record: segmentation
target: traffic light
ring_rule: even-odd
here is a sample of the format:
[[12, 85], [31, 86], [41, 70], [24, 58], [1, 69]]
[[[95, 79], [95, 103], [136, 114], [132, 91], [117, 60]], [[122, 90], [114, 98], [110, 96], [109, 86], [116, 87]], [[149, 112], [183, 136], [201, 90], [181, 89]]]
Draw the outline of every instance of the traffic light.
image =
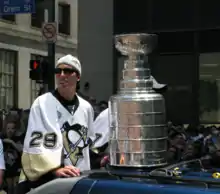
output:
[[46, 59], [41, 59], [43, 60], [30, 60], [30, 68], [29, 77], [31, 80], [35, 80], [35, 81], [43, 83], [47, 83], [48, 79], [48, 72], [49, 64]]
[[30, 69], [29, 76], [31, 80], [35, 80], [38, 81], [42, 80], [41, 65], [40, 60], [30, 60]]

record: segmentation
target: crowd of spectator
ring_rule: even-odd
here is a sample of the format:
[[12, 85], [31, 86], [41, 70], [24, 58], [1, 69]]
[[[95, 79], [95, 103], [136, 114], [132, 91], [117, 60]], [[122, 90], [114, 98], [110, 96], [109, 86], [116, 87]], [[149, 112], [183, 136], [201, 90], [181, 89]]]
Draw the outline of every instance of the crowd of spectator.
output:
[[97, 101], [94, 97], [90, 96], [83, 95], [82, 93], [78, 92], [79, 96], [80, 96], [89, 102], [90, 102], [90, 103], [93, 107], [95, 116], [94, 114], [95, 119], [99, 114], [101, 112], [107, 108], [108, 108], [108, 102], [103, 100], [101, 101]]
[[23, 147], [23, 143], [25, 135], [25, 132], [27, 124], [28, 112], [20, 109], [12, 109], [8, 111], [2, 110], [0, 112], [0, 122], [1, 126], [0, 135], [3, 145], [3, 149], [5, 162], [5, 167], [4, 176], [2, 182], [2, 189], [7, 192], [7, 193], [12, 194], [14, 193], [14, 189], [16, 185], [18, 182], [21, 166], [21, 156]]
[[[212, 126], [195, 126], [191, 125], [185, 126], [180, 124], [176, 125], [169, 121], [167, 125], [168, 129], [168, 150], [167, 159], [170, 164], [181, 162], [181, 161], [199, 158], [206, 158], [205, 162], [206, 168], [215, 167], [220, 167], [220, 127]], [[4, 177], [2, 187], [3, 190], [10, 194], [13, 194], [15, 186], [18, 182], [21, 166], [21, 158], [23, 143], [27, 126], [29, 110], [13, 109], [9, 111], [0, 110], [0, 123], [2, 127], [0, 133], [4, 148], [4, 152], [6, 169], [4, 173]], [[93, 106], [95, 111], [95, 118], [102, 111], [108, 107], [107, 102], [103, 101], [98, 102], [93, 98], [91, 97], [87, 99]]]
[[171, 123], [173, 122], [168, 122], [168, 131], [169, 135], [168, 142], [168, 147], [167, 160], [169, 164], [171, 164], [194, 159], [201, 159], [204, 168], [220, 168], [220, 127], [213, 125], [207, 125], [205, 126], [201, 125], [195, 126], [197, 125], [190, 125], [186, 126], [182, 125], [178, 125], [176, 126]]

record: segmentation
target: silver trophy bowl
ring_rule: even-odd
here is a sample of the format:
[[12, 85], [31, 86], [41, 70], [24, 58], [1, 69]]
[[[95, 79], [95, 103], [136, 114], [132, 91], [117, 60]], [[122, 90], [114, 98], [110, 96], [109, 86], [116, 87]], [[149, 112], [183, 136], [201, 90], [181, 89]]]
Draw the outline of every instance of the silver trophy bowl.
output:
[[128, 58], [124, 62], [124, 68], [122, 72], [122, 78], [120, 82], [120, 87], [116, 95], [112, 96], [109, 101], [110, 135], [110, 165], [114, 167], [154, 167], [166, 165], [167, 135], [166, 127], [165, 104], [163, 96], [157, 93], [153, 90], [153, 81], [151, 78], [150, 69], [144, 66], [145, 62], [143, 56], [148, 54], [155, 48], [157, 41], [157, 36], [153, 34], [124, 34], [115, 36], [115, 48]]
[[137, 55], [145, 55], [151, 53], [157, 44], [157, 35], [153, 34], [124, 34], [122, 35], [116, 35], [115, 38], [115, 46], [117, 50], [121, 52], [121, 54], [126, 55], [124, 56]]

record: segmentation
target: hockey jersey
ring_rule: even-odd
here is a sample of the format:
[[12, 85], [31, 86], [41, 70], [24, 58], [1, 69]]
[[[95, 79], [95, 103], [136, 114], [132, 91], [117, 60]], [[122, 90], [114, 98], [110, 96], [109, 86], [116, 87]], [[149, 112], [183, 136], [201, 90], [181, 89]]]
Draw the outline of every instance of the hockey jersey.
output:
[[25, 180], [28, 176], [28, 180], [35, 181], [40, 177], [54, 169], [58, 168], [62, 165], [72, 165], [78, 167], [81, 171], [90, 170], [89, 147], [87, 143], [89, 137], [92, 136], [92, 130], [94, 114], [92, 106], [87, 101], [76, 95], [76, 98], [79, 104], [71, 106], [69, 110], [51, 93], [46, 93], [35, 100], [31, 108], [29, 118], [27, 131], [24, 144], [22, 159], [22, 164], [23, 170], [20, 176], [20, 182]]
[[108, 108], [106, 109], [100, 113], [94, 122], [94, 126], [93, 127], [94, 131], [93, 135], [95, 135], [95, 138], [93, 138], [93, 147], [96, 148], [102, 147], [104, 144], [108, 143], [109, 139], [110, 132], [109, 123], [109, 110]]
[[0, 168], [1, 170], [5, 170], [5, 166], [4, 153], [3, 144], [1, 138], [0, 140]]

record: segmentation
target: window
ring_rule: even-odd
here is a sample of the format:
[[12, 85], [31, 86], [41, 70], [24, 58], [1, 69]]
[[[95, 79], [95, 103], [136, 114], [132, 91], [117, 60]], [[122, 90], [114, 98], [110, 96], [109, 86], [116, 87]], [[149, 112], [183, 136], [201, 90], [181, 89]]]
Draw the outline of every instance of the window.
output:
[[192, 86], [194, 81], [195, 70], [193, 69], [194, 63], [194, 54], [173, 54], [171, 55], [160, 55], [156, 56], [150, 59], [150, 63], [152, 71], [152, 75], [156, 78], [159, 83], [168, 84], [168, 90], [164, 94], [166, 105], [166, 109], [167, 119], [179, 123], [191, 123], [194, 118], [195, 111], [193, 107], [194, 99], [193, 94], [193, 90]]
[[36, 12], [37, 13], [33, 13], [31, 16], [31, 26], [38, 28], [41, 28], [42, 26], [42, 22], [44, 22], [44, 7], [43, 0], [36, 0], [35, 6]]
[[152, 3], [153, 3], [152, 12], [153, 12], [152, 17], [152, 22], [153, 30], [157, 30], [178, 29], [185, 29], [192, 28], [194, 23], [194, 1], [192, 0], [176, 1], [178, 0], [165, 0], [167, 1], [161, 0], [153, 0]]
[[200, 52], [220, 52], [220, 44], [219, 46], [220, 38], [220, 30], [204, 30], [206, 31], [201, 31], [199, 34], [199, 48]]
[[16, 18], [16, 15], [0, 15], [0, 18], [7, 21], [14, 22], [15, 22]]
[[8, 109], [14, 107], [16, 104], [17, 99], [15, 98], [17, 97], [16, 93], [18, 85], [16, 80], [17, 74], [16, 67], [17, 69], [17, 52], [13, 51], [6, 50], [0, 49], [0, 109]]
[[[30, 103], [31, 101], [31, 105], [38, 96], [43, 85], [41, 83], [37, 83], [35, 80], [31, 80], [31, 87], [30, 89], [31, 93], [30, 98], [31, 96]], [[44, 57], [43, 56], [37, 55], [33, 55], [32, 53], [31, 58], [31, 60], [42, 60], [40, 59]]]
[[64, 33], [62, 34], [70, 35], [70, 5], [66, 4], [59, 4], [59, 33]]
[[220, 27], [220, 22], [219, 17], [220, 19], [220, 13], [219, 9], [220, 5], [220, 1], [214, 0], [216, 1], [199, 1], [200, 15], [200, 26], [204, 28], [211, 28]]
[[126, 1], [126, 4], [124, 1], [116, 0], [114, 2], [114, 26], [115, 34], [135, 32], [146, 32], [149, 28], [149, 16], [150, 12], [148, 11], [149, 9], [149, 0], [140, 1], [137, 3], [132, 2], [134, 1]]
[[165, 33], [160, 33], [158, 36], [158, 46], [157, 48], [159, 52], [164, 53], [174, 53], [189, 52], [193, 52], [194, 48], [194, 33], [192, 32], [163, 32]]
[[217, 53], [206, 53], [200, 54], [200, 88], [199, 92], [200, 94], [199, 98], [200, 104], [200, 121], [203, 123], [219, 123], [220, 121], [220, 52], [215, 52]]

